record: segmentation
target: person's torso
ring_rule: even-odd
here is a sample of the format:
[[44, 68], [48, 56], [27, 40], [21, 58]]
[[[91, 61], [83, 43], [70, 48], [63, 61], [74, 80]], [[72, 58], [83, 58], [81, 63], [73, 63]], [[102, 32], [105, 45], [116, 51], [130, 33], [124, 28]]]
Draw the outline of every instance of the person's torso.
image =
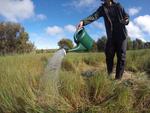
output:
[[117, 11], [116, 6], [117, 5], [113, 4], [112, 5], [107, 7], [108, 11], [108, 14], [112, 22], [113, 23], [118, 21], [117, 16]]
[[117, 29], [115, 28], [119, 27], [120, 24], [118, 14], [118, 8], [116, 4], [112, 4], [112, 5], [107, 7], [108, 11], [108, 14], [111, 21], [114, 29]]

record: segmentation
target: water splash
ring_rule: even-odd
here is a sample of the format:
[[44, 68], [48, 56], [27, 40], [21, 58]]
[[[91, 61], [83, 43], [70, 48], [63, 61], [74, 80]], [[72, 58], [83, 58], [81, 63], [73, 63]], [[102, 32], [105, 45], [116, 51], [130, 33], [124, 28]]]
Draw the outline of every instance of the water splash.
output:
[[65, 50], [63, 49], [59, 50], [53, 55], [53, 57], [48, 60], [48, 63], [46, 69], [45, 67], [44, 79], [45, 77], [47, 81], [48, 80], [50, 79], [54, 81], [58, 81], [59, 77], [59, 74], [58, 73], [61, 67], [62, 60], [66, 54]]
[[58, 86], [59, 78], [59, 71], [61, 67], [61, 64], [63, 59], [66, 54], [66, 51], [63, 49], [58, 50], [55, 54], [54, 52], [54, 54], [48, 61], [48, 63], [45, 69], [44, 75], [42, 77], [40, 83], [40, 91], [45, 99], [41, 99], [43, 100], [48, 99], [46, 98], [52, 96], [59, 97], [59, 93], [58, 89], [59, 85]]

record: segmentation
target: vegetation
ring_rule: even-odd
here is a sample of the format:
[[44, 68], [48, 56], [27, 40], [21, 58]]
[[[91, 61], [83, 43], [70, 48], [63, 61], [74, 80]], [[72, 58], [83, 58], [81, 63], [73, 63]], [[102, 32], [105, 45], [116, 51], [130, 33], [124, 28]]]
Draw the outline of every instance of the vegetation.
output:
[[[9, 56], [1, 56], [0, 59], [0, 113], [150, 113], [150, 79], [149, 81], [150, 73], [150, 50], [130, 51], [127, 52], [127, 64], [125, 73], [122, 81], [117, 81], [107, 76], [106, 70], [105, 59], [104, 53], [68, 53], [63, 60], [61, 69], [59, 73], [59, 78], [57, 90], [47, 90], [44, 94], [40, 88], [40, 79], [44, 73], [44, 68], [47, 66], [48, 58], [53, 55], [48, 53], [38, 54], [29, 54]], [[49, 87], [50, 89], [54, 86], [50, 85]], [[52, 80], [48, 81], [52, 83]], [[131, 76], [127, 78], [130, 74]]]
[[29, 40], [29, 36], [28, 34], [20, 24], [9, 22], [1, 22], [0, 25], [0, 55], [10, 54], [15, 53], [27, 53], [31, 52], [34, 48], [34, 46]]
[[36, 53], [53, 53], [57, 51], [57, 49], [36, 49]]
[[[128, 36], [127, 43], [127, 50], [134, 50], [145, 49], [149, 49], [150, 47], [150, 42], [143, 42], [143, 41], [139, 39], [131, 40], [130, 36], [129, 38]], [[107, 37], [105, 36], [103, 36], [100, 38], [96, 41], [95, 41], [91, 50], [91, 52], [103, 52], [105, 50], [105, 46], [107, 41]], [[64, 48], [69, 49], [74, 47], [73, 42], [69, 39], [61, 39], [58, 43], [58, 44], [60, 48]]]
[[65, 48], [69, 49], [73, 48], [73, 44], [72, 40], [63, 38], [64, 39], [61, 39], [58, 43], [59, 48]]
[[98, 51], [104, 51], [107, 39], [107, 38], [108, 37], [105, 36], [101, 37], [101, 38], [97, 40], [97, 45]]
[[[128, 36], [127, 43], [127, 50], [135, 50], [142, 49], [146, 49], [150, 48], [150, 42], [143, 42], [143, 41], [139, 39], [131, 40], [130, 36], [129, 38]], [[107, 39], [107, 37], [105, 36], [103, 36], [97, 40], [97, 50], [100, 51], [104, 51]]]

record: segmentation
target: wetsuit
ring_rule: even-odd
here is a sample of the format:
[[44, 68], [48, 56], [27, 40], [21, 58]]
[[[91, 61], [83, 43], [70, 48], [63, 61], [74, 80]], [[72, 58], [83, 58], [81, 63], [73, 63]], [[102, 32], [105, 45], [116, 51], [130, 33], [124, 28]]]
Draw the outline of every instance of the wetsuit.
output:
[[126, 58], [126, 54], [127, 40], [127, 31], [125, 27], [129, 22], [130, 21], [127, 21], [124, 23], [121, 22], [122, 18], [123, 19], [129, 20], [129, 16], [128, 15], [125, 11], [123, 7], [118, 3], [114, 3], [110, 6], [105, 5], [107, 4], [101, 4], [103, 5], [99, 7], [96, 12], [93, 13], [93, 14], [86, 18], [82, 20], [84, 25], [86, 25], [96, 20], [101, 17], [103, 17], [105, 22], [106, 31], [107, 35], [107, 41], [105, 49], [106, 61], [108, 74], [111, 74], [113, 69], [113, 62], [115, 54], [116, 52], [117, 56], [117, 59], [116, 74], [115, 78], [117, 79], [121, 79], [124, 71]]

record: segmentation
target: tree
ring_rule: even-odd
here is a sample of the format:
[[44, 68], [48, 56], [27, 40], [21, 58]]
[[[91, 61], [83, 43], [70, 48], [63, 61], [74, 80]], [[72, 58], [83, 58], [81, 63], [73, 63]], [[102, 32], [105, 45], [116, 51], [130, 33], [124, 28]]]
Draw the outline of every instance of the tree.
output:
[[98, 51], [104, 51], [107, 39], [106, 36], [102, 36], [101, 38], [97, 40], [97, 47]]
[[73, 44], [72, 40], [63, 38], [64, 39], [61, 39], [58, 43], [59, 48], [62, 48], [67, 47], [69, 49], [73, 48]]
[[133, 40], [132, 44], [133, 42], [133, 49], [141, 49], [145, 48], [145, 44], [142, 40], [138, 39], [134, 40]]
[[136, 41], [138, 45], [138, 49], [143, 49], [144, 47], [144, 42], [142, 40], [138, 39], [136, 39]]
[[129, 50], [133, 49], [133, 43], [130, 37], [128, 37], [127, 40], [127, 50]]
[[34, 48], [34, 46], [30, 41], [29, 43], [29, 38], [28, 33], [24, 31], [24, 29], [21, 25], [17, 23], [7, 22], [1, 22], [0, 25], [0, 54], [16, 53], [23, 53], [29, 51], [27, 52], [31, 52]]
[[25, 32], [21, 32], [19, 37], [17, 41], [17, 51], [20, 53], [24, 53], [28, 51], [27, 49], [29, 48], [26, 46], [30, 46], [27, 44], [27, 42], [29, 38], [28, 34]]
[[133, 40], [132, 44], [133, 42], [133, 48], [134, 50], [138, 49], [138, 42], [137, 44], [136, 40]]
[[145, 44], [144, 42], [144, 48], [150, 48], [150, 42], [146, 42]]
[[94, 41], [91, 51], [93, 52], [97, 52], [97, 43]]

